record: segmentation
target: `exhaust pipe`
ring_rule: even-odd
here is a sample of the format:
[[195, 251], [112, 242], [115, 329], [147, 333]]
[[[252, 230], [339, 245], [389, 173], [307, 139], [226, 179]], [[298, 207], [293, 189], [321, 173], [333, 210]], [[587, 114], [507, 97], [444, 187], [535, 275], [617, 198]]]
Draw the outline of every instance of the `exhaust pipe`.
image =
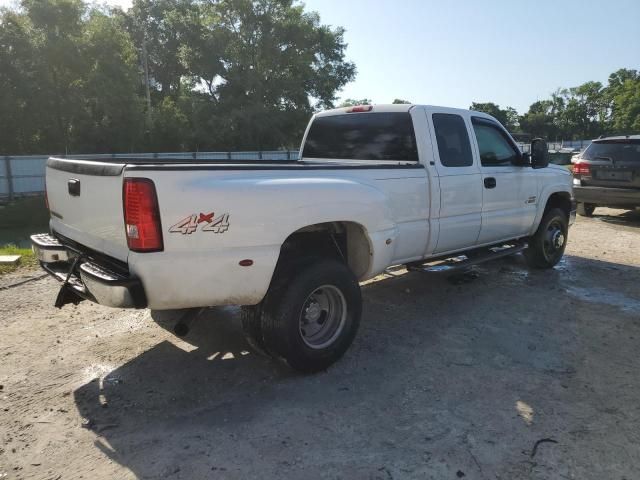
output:
[[201, 312], [204, 309], [200, 308], [194, 308], [192, 309], [188, 309], [176, 323], [173, 330], [175, 334], [179, 337], [184, 337], [189, 333], [190, 329], [192, 323]]

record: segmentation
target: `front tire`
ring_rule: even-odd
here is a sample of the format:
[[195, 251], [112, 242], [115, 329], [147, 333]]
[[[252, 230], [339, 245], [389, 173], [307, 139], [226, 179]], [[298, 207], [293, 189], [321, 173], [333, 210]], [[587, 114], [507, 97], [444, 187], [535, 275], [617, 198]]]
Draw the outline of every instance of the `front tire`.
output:
[[357, 279], [345, 264], [333, 259], [324, 259], [310, 264], [293, 274], [279, 290], [269, 293], [264, 305], [261, 326], [261, 332], [265, 349], [281, 357], [294, 369], [304, 373], [312, 373], [325, 370], [342, 357], [354, 339], [360, 322], [362, 304], [360, 288]]
[[525, 257], [529, 266], [534, 268], [547, 269], [551, 268], [557, 264], [561, 259], [565, 251], [568, 235], [568, 219], [566, 213], [560, 209], [556, 208], [550, 210], [544, 215], [536, 232], [529, 240], [528, 248], [524, 252]]
[[592, 217], [596, 207], [597, 206], [593, 204], [583, 203], [581, 202], [577, 204], [576, 209], [578, 215], [586, 217]]

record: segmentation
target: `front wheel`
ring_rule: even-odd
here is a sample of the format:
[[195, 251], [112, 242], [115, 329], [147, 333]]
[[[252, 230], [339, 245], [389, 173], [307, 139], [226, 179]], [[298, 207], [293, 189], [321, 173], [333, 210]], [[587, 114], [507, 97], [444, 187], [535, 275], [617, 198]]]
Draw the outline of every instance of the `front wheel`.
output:
[[536, 232], [529, 240], [529, 244], [524, 253], [527, 262], [531, 267], [545, 269], [551, 268], [557, 264], [561, 259], [564, 253], [566, 246], [568, 234], [568, 221], [566, 213], [562, 210], [556, 208], [549, 211], [544, 215]]
[[361, 313], [361, 294], [358, 281], [347, 266], [337, 260], [322, 260], [307, 266], [292, 275], [280, 290], [269, 293], [264, 305], [261, 326], [261, 333], [266, 349], [283, 358], [293, 369], [306, 373], [311, 373], [324, 370], [341, 358], [352, 342], [358, 329]]

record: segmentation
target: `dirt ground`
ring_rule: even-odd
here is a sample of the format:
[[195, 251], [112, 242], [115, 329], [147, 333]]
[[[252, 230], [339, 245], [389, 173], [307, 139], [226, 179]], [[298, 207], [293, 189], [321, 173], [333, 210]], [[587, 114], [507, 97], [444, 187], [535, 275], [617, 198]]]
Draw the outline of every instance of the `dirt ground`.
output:
[[[459, 285], [441, 276], [407, 273], [364, 285], [364, 313], [359, 335], [345, 358], [322, 375], [302, 376], [250, 352], [240, 332], [237, 308], [214, 308], [202, 314], [184, 341], [168, 333], [174, 313], [106, 309], [87, 302], [58, 311], [52, 306], [58, 284], [47, 277], [0, 291], [0, 479], [213, 479], [217, 478], [366, 479], [640, 479], [640, 214], [599, 208], [592, 219], [579, 218], [572, 231], [564, 262], [551, 271], [528, 271], [519, 256], [476, 267], [477, 277]], [[0, 278], [0, 288], [21, 280], [23, 273]]]

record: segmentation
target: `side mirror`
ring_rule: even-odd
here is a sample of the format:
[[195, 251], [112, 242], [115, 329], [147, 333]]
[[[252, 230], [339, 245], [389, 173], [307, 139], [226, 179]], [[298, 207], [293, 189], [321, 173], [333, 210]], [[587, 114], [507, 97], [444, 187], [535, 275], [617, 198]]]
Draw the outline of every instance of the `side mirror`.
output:
[[537, 169], [548, 167], [549, 161], [548, 147], [545, 140], [541, 138], [537, 138], [532, 140], [531, 145], [531, 151], [530, 155], [532, 168]]

